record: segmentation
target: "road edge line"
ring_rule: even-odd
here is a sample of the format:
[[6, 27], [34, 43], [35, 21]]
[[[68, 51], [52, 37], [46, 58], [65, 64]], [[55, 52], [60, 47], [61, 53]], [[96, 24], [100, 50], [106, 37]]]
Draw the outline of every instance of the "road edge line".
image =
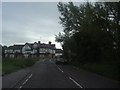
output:
[[75, 84], [81, 88], [83, 88], [80, 84], [70, 77], [68, 78], [73, 81]]

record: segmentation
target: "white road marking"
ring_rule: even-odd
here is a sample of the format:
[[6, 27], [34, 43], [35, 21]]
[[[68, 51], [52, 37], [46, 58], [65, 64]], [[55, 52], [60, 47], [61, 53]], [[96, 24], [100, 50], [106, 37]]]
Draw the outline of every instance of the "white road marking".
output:
[[70, 77], [68, 78], [73, 81], [75, 84], [81, 88], [84, 88], [82, 86], [73, 79]]
[[32, 73], [23, 83], [22, 85], [26, 84], [26, 82], [32, 77]]
[[18, 88], [21, 89], [23, 87], [21, 86]]
[[57, 66], [60, 71], [63, 72], [65, 71], [63, 71]]
[[24, 80], [27, 82], [28, 80], [29, 79]]
[[25, 83], [29, 80], [27, 78], [23, 83], [22, 85], [27, 84]]
[[29, 77], [29, 80], [32, 76], [32, 73]]
[[22, 83], [24, 84], [22, 85], [26, 84], [27, 81], [26, 81]]

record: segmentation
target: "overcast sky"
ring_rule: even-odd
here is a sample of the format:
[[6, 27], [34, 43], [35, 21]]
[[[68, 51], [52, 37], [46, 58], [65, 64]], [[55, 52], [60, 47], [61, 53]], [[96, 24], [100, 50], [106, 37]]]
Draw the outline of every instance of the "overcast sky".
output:
[[27, 43], [25, 42], [31, 43], [35, 42], [40, 41], [43, 43], [48, 43], [48, 41], [52, 41], [50, 42], [55, 43], [57, 48], [61, 48], [60, 44], [55, 42], [55, 34], [57, 34], [62, 31], [63, 31], [63, 29], [61, 25], [59, 23], [60, 20], [59, 19], [60, 13], [58, 12], [57, 3], [58, 2], [15, 2], [3, 2], [2, 5], [2, 45], [7, 45], [7, 46], [15, 44], [22, 44]]

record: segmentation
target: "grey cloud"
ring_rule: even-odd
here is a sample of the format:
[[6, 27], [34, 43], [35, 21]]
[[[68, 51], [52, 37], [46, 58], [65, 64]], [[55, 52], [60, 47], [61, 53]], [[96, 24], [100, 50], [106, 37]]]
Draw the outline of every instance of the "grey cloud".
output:
[[[18, 43], [32, 42], [40, 40], [43, 42], [48, 42], [49, 40], [53, 42], [55, 42], [54, 39], [55, 41], [54, 35], [57, 34], [62, 31], [62, 29], [61, 25], [58, 24], [59, 20], [59, 14], [57, 8], [56, 3], [47, 3], [49, 2], [41, 3], [42, 2], [36, 3], [24, 3], [14, 3], [10, 2], [12, 3], [3, 3], [3, 29], [2, 36], [3, 44], [7, 44], [7, 45], [11, 44]], [[58, 45], [59, 47], [61, 46], [59, 45]]]

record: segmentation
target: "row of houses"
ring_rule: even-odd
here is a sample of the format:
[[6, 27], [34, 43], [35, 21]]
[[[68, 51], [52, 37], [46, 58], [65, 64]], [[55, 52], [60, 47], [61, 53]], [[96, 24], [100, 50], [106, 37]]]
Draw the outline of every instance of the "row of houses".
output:
[[15, 45], [7, 47], [8, 46], [3, 46], [2, 49], [2, 53], [3, 55], [1, 56], [5, 57], [16, 58], [21, 58], [25, 57], [26, 58], [31, 57], [29, 58], [40, 57], [44, 57], [42, 58], [46, 57], [53, 58], [57, 55], [59, 54], [59, 55], [63, 53], [61, 49], [56, 49], [55, 44], [52, 44], [49, 40], [48, 44], [42, 43], [39, 41], [38, 42], [30, 43], [26, 43], [23, 45]]

